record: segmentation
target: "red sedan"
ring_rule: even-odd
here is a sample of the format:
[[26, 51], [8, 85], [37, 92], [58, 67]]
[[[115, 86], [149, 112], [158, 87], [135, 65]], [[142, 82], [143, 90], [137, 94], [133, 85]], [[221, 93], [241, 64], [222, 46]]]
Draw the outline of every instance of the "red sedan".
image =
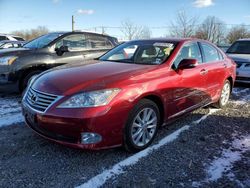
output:
[[78, 148], [95, 149], [108, 148], [123, 145], [128, 151], [140, 151], [151, 144], [160, 126], [200, 107], [212, 104], [222, 108], [227, 104], [235, 79], [236, 64], [214, 45], [206, 41], [193, 39], [154, 39], [131, 41], [120, 45], [111, 50], [97, 60], [89, 62], [63, 66], [46, 72], [31, 80], [22, 102], [23, 112], [26, 122], [35, 132], [44, 137], [62, 144]]

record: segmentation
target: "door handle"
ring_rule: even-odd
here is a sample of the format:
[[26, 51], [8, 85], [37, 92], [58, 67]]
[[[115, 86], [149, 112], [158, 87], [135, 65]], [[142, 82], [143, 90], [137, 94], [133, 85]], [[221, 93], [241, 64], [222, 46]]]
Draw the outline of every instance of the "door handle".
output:
[[201, 75], [206, 75], [208, 72], [208, 70], [204, 69], [203, 68], [200, 72]]

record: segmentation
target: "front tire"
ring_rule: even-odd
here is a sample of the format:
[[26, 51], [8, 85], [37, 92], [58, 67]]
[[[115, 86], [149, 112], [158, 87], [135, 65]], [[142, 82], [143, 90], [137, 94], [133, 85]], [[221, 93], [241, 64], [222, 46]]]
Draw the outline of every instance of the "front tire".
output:
[[220, 108], [224, 108], [227, 104], [228, 103], [231, 91], [231, 85], [229, 80], [226, 80], [224, 83], [223, 88], [222, 88], [220, 97], [217, 103], [214, 104], [215, 107]]
[[143, 100], [139, 101], [130, 113], [125, 127], [124, 134], [124, 145], [125, 149], [131, 152], [136, 152], [144, 149], [150, 145], [155, 137], [156, 134], [159, 126], [160, 120], [160, 114], [158, 106], [153, 102], [151, 100], [145, 99], [141, 99]]
[[26, 75], [21, 81], [19, 89], [21, 93], [25, 90], [28, 85], [29, 81], [35, 76], [39, 75], [42, 71], [38, 70], [34, 71], [33, 71]]

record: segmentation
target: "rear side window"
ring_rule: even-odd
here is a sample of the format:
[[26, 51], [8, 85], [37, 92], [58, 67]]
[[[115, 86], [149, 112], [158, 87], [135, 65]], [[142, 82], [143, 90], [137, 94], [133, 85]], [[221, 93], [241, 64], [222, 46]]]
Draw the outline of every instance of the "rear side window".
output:
[[0, 36], [0, 41], [4, 40], [8, 40], [9, 39], [5, 36]]
[[174, 67], [172, 68], [176, 69], [181, 61], [181, 60], [186, 59], [197, 59], [199, 63], [202, 63], [202, 59], [199, 47], [197, 43], [187, 43], [189, 44], [185, 44], [179, 52], [175, 60], [174, 61], [173, 65]]
[[68, 46], [69, 51], [79, 51], [84, 50], [88, 48], [88, 44], [87, 44], [85, 36], [82, 34], [72, 34], [74, 35], [69, 35], [63, 38], [56, 43], [56, 47], [54, 48], [60, 48], [62, 46]]
[[201, 47], [202, 47], [205, 59], [205, 62], [212, 62], [220, 60], [220, 59], [217, 49], [216, 49], [212, 46], [208, 44], [202, 43], [201, 42]]
[[90, 45], [91, 49], [107, 49], [112, 48], [112, 45], [110, 41], [105, 37], [100, 36], [96, 35], [88, 35], [88, 41]]
[[24, 39], [20, 37], [12, 37], [19, 41], [24, 41]]

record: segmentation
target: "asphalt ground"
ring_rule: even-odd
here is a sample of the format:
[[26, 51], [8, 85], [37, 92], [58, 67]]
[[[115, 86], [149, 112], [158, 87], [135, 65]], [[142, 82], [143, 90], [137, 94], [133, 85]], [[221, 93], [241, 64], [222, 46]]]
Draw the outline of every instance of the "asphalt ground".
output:
[[199, 109], [169, 125], [161, 128], [160, 129], [155, 140], [149, 148], [141, 152], [134, 154], [126, 152], [123, 148], [118, 148], [96, 151], [79, 150], [66, 147], [43, 139], [26, 126], [21, 115], [20, 100], [20, 96], [13, 94], [0, 94], [0, 187], [117, 187], [250, 187], [250, 88], [246, 85], [236, 85], [233, 91], [229, 104], [223, 109], [218, 110], [211, 107]]

